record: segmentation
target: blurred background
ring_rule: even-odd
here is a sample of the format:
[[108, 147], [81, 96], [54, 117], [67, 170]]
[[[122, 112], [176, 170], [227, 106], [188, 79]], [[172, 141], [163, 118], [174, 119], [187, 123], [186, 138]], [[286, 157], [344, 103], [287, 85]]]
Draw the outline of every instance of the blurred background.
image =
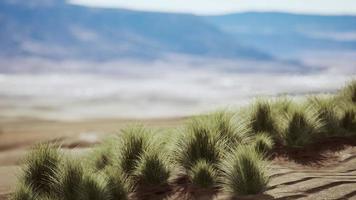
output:
[[334, 92], [356, 75], [356, 2], [352, 0], [272, 0], [268, 1], [248, 0], [208, 0], [172, 1], [156, 0], [152, 1], [140, 0], [125, 1], [119, 0], [0, 0], [0, 119], [18, 118], [56, 120], [100, 119], [115, 118], [158, 118], [186, 116], [215, 109], [242, 105], [258, 96], [301, 95], [325, 92]]

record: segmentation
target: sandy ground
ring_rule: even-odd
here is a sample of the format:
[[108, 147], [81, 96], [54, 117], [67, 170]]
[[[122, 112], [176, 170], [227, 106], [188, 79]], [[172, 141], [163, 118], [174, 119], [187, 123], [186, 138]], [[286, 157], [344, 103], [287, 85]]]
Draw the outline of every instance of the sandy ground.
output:
[[[315, 147], [330, 146], [334, 147], [324, 149], [318, 148], [300, 152], [291, 152], [292, 157], [286, 156], [284, 150], [278, 151], [275, 156], [270, 167], [271, 181], [269, 186], [264, 194], [256, 196], [244, 197], [231, 197], [230, 195], [221, 193], [215, 195], [210, 191], [201, 191], [185, 187], [175, 186], [175, 189], [168, 188], [161, 191], [149, 190], [139, 199], [184, 199], [182, 193], [189, 191], [189, 195], [184, 195], [189, 199], [193, 198], [205, 200], [210, 199], [226, 200], [231, 199], [310, 199], [316, 200], [323, 199], [331, 200], [356, 199], [356, 141], [345, 141], [336, 139], [331, 142], [316, 145]], [[99, 142], [104, 136], [112, 134], [119, 133], [120, 129], [128, 124], [136, 122], [132, 120], [114, 119], [82, 121], [48, 121], [24, 118], [11, 119], [5, 118], [0, 118], [0, 199], [7, 199], [13, 188], [20, 170], [21, 159], [26, 153], [31, 145], [44, 141], [57, 141], [64, 145], [62, 147], [72, 150], [81, 150], [90, 147]], [[149, 126], [160, 128], [163, 127], [176, 127], [180, 125], [184, 119], [151, 119], [140, 121]]]

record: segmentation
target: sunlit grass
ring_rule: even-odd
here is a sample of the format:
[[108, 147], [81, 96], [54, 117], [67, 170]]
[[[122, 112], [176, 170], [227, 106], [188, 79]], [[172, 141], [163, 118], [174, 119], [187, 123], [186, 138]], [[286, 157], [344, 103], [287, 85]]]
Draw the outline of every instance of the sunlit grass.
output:
[[218, 179], [218, 173], [216, 169], [209, 163], [204, 160], [198, 160], [192, 167], [189, 171], [188, 175], [193, 185], [203, 188], [211, 188], [217, 185]]
[[116, 149], [118, 154], [118, 159], [119, 165], [121, 169], [124, 173], [131, 174], [137, 168], [138, 161], [144, 152], [148, 147], [150, 142], [151, 130], [147, 129], [142, 125], [133, 125], [123, 129], [121, 134], [118, 139], [120, 140]]
[[322, 122], [319, 120], [318, 115], [313, 109], [300, 105], [287, 112], [280, 118], [282, 139], [284, 144], [289, 147], [303, 147], [313, 142], [315, 138], [319, 136], [322, 130], [323, 126]]
[[356, 81], [355, 79], [347, 83], [347, 85], [341, 90], [340, 94], [341, 98], [348, 102], [349, 102], [355, 105], [356, 103]]
[[93, 148], [92, 152], [88, 155], [87, 159], [87, 164], [92, 168], [94, 172], [97, 172], [102, 170], [109, 166], [111, 166], [115, 164], [115, 158], [114, 145], [115, 145], [112, 141], [115, 139], [110, 137], [111, 141], [107, 140], [103, 142], [103, 143]]
[[82, 184], [83, 182], [84, 168], [81, 163], [77, 160], [71, 157], [67, 158], [61, 169], [60, 177], [58, 186], [57, 191], [59, 191], [59, 195], [60, 199], [65, 200], [77, 200], [80, 196]]
[[127, 200], [128, 198], [129, 193], [132, 189], [132, 187], [131, 183], [128, 178], [118, 169], [114, 167], [109, 167], [105, 169], [105, 171], [106, 187], [110, 196], [110, 200]]
[[323, 133], [329, 136], [332, 135], [340, 135], [343, 131], [340, 126], [340, 111], [341, 111], [336, 101], [330, 96], [324, 96], [322, 97], [313, 97], [309, 98], [308, 104], [316, 113], [318, 118], [323, 125]]
[[277, 123], [274, 117], [272, 107], [270, 102], [265, 100], [259, 100], [253, 104], [250, 111], [251, 112], [249, 121], [250, 119], [251, 128], [254, 133], [263, 132], [270, 133], [268, 134], [275, 135], [277, 131]]
[[79, 195], [78, 200], [110, 200], [111, 198], [109, 190], [107, 189], [105, 180], [102, 174], [84, 174], [81, 185], [81, 189]]
[[188, 170], [199, 160], [203, 160], [214, 165], [219, 162], [225, 148], [222, 140], [219, 141], [214, 133], [209, 120], [205, 120], [201, 118], [194, 118], [187, 122], [186, 127], [182, 131], [181, 136], [178, 140], [175, 146], [175, 150], [174, 155], [178, 164], [184, 168]]
[[168, 162], [166, 154], [163, 149], [161, 149], [157, 147], [151, 147], [151, 148], [145, 151], [139, 159], [137, 169], [136, 169], [134, 174], [135, 178], [139, 184], [144, 185], [151, 185], [149, 186], [158, 185], [163, 185], [167, 184], [171, 173], [170, 168], [170, 163]]
[[60, 164], [62, 155], [57, 147], [49, 144], [39, 144], [34, 147], [27, 156], [25, 160], [25, 164], [21, 178], [21, 179], [25, 185], [32, 189], [33, 193], [39, 196], [54, 196], [56, 191], [55, 188], [58, 186], [56, 185], [59, 181], [59, 176]]
[[263, 133], [257, 133], [254, 139], [253, 140], [253, 145], [256, 151], [262, 154], [266, 154], [271, 151], [274, 145], [274, 143], [273, 139], [269, 134], [265, 133], [261, 132]]
[[10, 198], [10, 200], [37, 200], [38, 197], [37, 196], [28, 185], [21, 183], [20, 184], [16, 186], [16, 189]]
[[230, 192], [236, 195], [248, 195], [262, 193], [265, 189], [269, 181], [266, 171], [266, 163], [263, 159], [262, 155], [257, 152], [254, 148], [247, 146], [240, 146], [237, 148], [224, 159], [221, 165], [221, 171], [224, 173], [221, 179], [223, 187], [226, 191]]

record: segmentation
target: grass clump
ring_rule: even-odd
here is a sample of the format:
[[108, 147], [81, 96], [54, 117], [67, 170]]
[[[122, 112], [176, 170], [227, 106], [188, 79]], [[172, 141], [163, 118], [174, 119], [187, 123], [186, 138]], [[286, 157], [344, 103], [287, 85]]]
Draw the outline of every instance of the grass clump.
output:
[[274, 145], [274, 142], [272, 138], [269, 134], [265, 133], [257, 133], [253, 141], [253, 145], [255, 150], [260, 153], [263, 154], [265, 154], [271, 151]]
[[224, 148], [221, 141], [218, 141], [210, 125], [207, 121], [200, 118], [193, 118], [188, 122], [186, 126], [183, 130], [183, 132], [176, 145], [174, 155], [176, 160], [179, 165], [188, 170], [199, 160], [203, 160], [214, 165], [219, 162], [223, 152]]
[[257, 194], [263, 192], [268, 184], [269, 180], [268, 176], [266, 174], [266, 164], [262, 157], [255, 149], [248, 146], [240, 146], [237, 148], [224, 159], [221, 165], [221, 169], [223, 174], [221, 181], [224, 189], [236, 195], [246, 195]]
[[106, 183], [104, 178], [103, 178], [102, 174], [98, 174], [94, 175], [84, 174], [83, 177], [81, 185], [78, 200], [110, 200], [111, 198], [110, 194], [106, 187]]
[[76, 160], [73, 158], [68, 158], [65, 163], [64, 163], [59, 182], [59, 186], [58, 188], [60, 199], [65, 200], [75, 200], [79, 199], [81, 190], [81, 188], [83, 181], [84, 169], [80, 162]]
[[341, 91], [340, 95], [345, 101], [355, 105], [356, 103], [356, 80], [353, 80], [349, 82]]
[[36, 195], [41, 196], [53, 196], [57, 185], [55, 184], [59, 182], [58, 176], [60, 168], [60, 164], [62, 156], [58, 149], [52, 145], [48, 144], [39, 144], [34, 147], [26, 158], [22, 178], [23, 183], [29, 187]]
[[215, 168], [210, 164], [204, 160], [198, 160], [193, 166], [190, 170], [188, 174], [189, 178], [193, 185], [203, 188], [211, 188], [215, 186], [216, 186], [218, 178], [218, 174]]
[[37, 195], [31, 190], [33, 189], [24, 184], [19, 184], [16, 189], [12, 196], [11, 195], [10, 200], [37, 200]]
[[293, 110], [288, 112], [283, 116], [281, 121], [282, 127], [282, 138], [285, 145], [289, 147], [294, 147], [298, 148], [303, 147], [308, 144], [312, 143], [313, 141], [318, 135], [321, 131], [323, 125], [318, 118], [318, 115], [314, 111], [307, 107], [306, 108], [299, 106]]
[[105, 142], [94, 148], [94, 149], [89, 155], [87, 159], [89, 166], [95, 171], [93, 172], [98, 172], [104, 169], [109, 166], [111, 166], [115, 164], [115, 160], [114, 148], [114, 144], [108, 140], [107, 141], [103, 141]]
[[273, 135], [275, 134], [277, 130], [277, 126], [276, 121], [274, 117], [270, 103], [266, 101], [257, 101], [252, 107], [251, 111], [250, 122], [252, 131], [255, 133], [261, 132], [265, 132]]
[[333, 98], [329, 97], [313, 97], [308, 100], [310, 105], [316, 112], [318, 118], [323, 125], [323, 132], [328, 136], [337, 135], [341, 133], [342, 133], [342, 131], [340, 125], [340, 117], [339, 112], [340, 110], [337, 105]]
[[127, 177], [124, 176], [121, 171], [114, 167], [110, 167], [105, 170], [106, 178], [106, 187], [110, 196], [110, 200], [126, 200], [128, 199], [128, 195], [131, 190], [131, 186]]
[[122, 171], [130, 176], [137, 167], [137, 163], [141, 156], [148, 147], [150, 142], [149, 138], [152, 132], [141, 125], [137, 125], [128, 127], [122, 130], [122, 134], [120, 137], [119, 150], [118, 148], [119, 158], [119, 165]]
[[234, 122], [233, 121], [233, 114], [225, 111], [220, 111], [211, 114], [207, 116], [208, 120], [210, 120], [210, 124], [214, 130], [213, 130], [216, 134], [217, 135], [217, 139], [221, 139], [229, 141], [232, 144], [236, 143], [241, 141], [241, 139], [237, 134], [237, 127], [236, 127]]
[[340, 125], [347, 133], [351, 134], [355, 134], [356, 132], [356, 110], [351, 108], [347, 110], [346, 110], [343, 114], [340, 120]]
[[151, 147], [149, 150], [145, 151], [138, 161], [138, 165], [136, 170], [135, 173], [135, 178], [140, 185], [147, 185], [151, 186], [156, 185], [164, 185], [168, 183], [168, 179], [170, 176], [170, 169], [168, 161], [166, 156], [162, 149], [160, 149], [156, 147]]

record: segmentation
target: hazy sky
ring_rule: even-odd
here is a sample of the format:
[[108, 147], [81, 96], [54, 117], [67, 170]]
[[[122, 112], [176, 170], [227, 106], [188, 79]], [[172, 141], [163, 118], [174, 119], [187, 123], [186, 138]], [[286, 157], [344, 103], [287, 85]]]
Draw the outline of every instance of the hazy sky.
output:
[[356, 14], [356, 0], [69, 0], [73, 3], [93, 6], [110, 7], [115, 7], [133, 9], [154, 11], [175, 12], [185, 12], [199, 14], [216, 14], [240, 11], [280, 11], [302, 13], [327, 14]]

